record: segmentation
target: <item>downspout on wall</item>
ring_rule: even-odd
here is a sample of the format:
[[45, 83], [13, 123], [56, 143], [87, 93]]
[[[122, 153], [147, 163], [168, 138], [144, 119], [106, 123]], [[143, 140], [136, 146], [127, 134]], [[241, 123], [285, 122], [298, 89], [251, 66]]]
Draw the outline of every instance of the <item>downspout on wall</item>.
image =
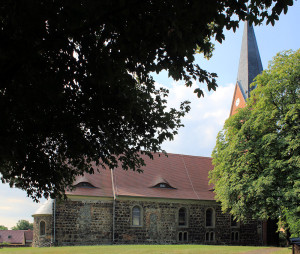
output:
[[56, 199], [54, 199], [53, 208], [53, 243], [55, 247], [56, 243], [55, 245], [56, 242]]
[[111, 172], [111, 179], [112, 183], [113, 199], [114, 197], [113, 202], [113, 211], [112, 218], [113, 222], [112, 229], [112, 243], [116, 242], [115, 241], [115, 212], [116, 198], [115, 187], [114, 183], [114, 179], [113, 170], [111, 169], [110, 168]]

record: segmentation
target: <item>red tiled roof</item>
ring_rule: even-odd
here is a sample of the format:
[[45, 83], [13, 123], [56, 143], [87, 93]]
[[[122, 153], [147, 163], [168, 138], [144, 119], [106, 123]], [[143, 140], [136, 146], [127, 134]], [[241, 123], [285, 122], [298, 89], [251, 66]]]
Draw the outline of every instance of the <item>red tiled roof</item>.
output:
[[[214, 200], [214, 194], [211, 190], [212, 186], [208, 184], [208, 172], [213, 169], [211, 162], [211, 158], [206, 157], [182, 155], [178, 154], [168, 154], [168, 157], [162, 154], [154, 154], [154, 159], [152, 160], [146, 156], [142, 156], [145, 161], [146, 165], [143, 169], [143, 173], [129, 171], [125, 171], [120, 167], [113, 170], [114, 185], [116, 196], [148, 197], [157, 198], [185, 199], [200, 200]], [[74, 195], [101, 196], [113, 197], [111, 174], [110, 170], [106, 170], [100, 169], [100, 173], [95, 171], [95, 175], [84, 175], [84, 177], [77, 177], [75, 184], [82, 182], [88, 182], [98, 188], [78, 188], [72, 192], [68, 192], [65, 194]], [[163, 182], [165, 182], [175, 189], [167, 188], [152, 188], [156, 185]]]
[[[92, 196], [109, 197], [113, 197], [112, 183], [111, 178], [111, 173], [109, 169], [104, 170], [102, 167], [97, 167], [95, 164], [93, 167], [95, 172], [93, 173], [95, 174], [85, 174], [82, 176], [78, 176], [75, 181], [74, 184], [75, 185], [81, 182], [87, 182], [97, 188], [82, 188], [84, 187], [77, 188], [71, 192], [66, 190], [66, 194], [77, 195]], [[99, 172], [96, 170], [99, 169]]]
[[13, 244], [24, 244], [25, 242], [25, 237], [24, 232], [27, 230], [0, 230], [0, 242], [7, 242]]

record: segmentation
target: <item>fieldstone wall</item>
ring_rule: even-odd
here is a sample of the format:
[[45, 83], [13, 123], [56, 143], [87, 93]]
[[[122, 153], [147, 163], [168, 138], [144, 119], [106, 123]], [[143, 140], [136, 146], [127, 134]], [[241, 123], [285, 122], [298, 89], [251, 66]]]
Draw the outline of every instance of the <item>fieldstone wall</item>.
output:
[[[182, 203], [174, 202], [146, 201], [129, 201], [123, 200], [116, 202], [115, 214], [116, 218], [115, 231], [115, 242], [132, 244], [139, 243], [155, 243], [162, 244], [189, 243], [222, 244], [260, 245], [262, 244], [259, 232], [259, 222], [251, 220], [236, 227], [231, 227], [230, 215], [222, 213], [221, 208], [216, 202], [208, 202], [190, 203], [186, 202]], [[131, 218], [132, 214], [132, 208], [137, 205], [142, 208], [142, 226], [132, 226]], [[215, 212], [215, 225], [212, 227], [206, 227], [205, 212], [209, 208], [213, 208]], [[187, 209], [187, 226], [178, 226], [178, 213], [181, 206]], [[179, 240], [179, 234], [186, 234], [186, 239]], [[232, 239], [231, 232], [237, 233], [237, 237]], [[206, 237], [207, 233], [211, 236], [208, 240]]]
[[[73, 201], [69, 200], [56, 203], [55, 235], [56, 245], [91, 245], [117, 243], [118, 244], [176, 244], [180, 243], [211, 244], [257, 245], [261, 245], [261, 226], [259, 222], [250, 220], [235, 227], [231, 227], [230, 215], [222, 213], [221, 208], [216, 202], [212, 201], [179, 201], [152, 199], [135, 199], [130, 200], [122, 198], [115, 201], [115, 209], [113, 200]], [[41, 219], [47, 220], [47, 225], [50, 225], [52, 216], [46, 217], [36, 217], [34, 224], [35, 229], [34, 240], [34, 246], [39, 246], [47, 240], [51, 240], [51, 235], [50, 228], [47, 226], [47, 237], [39, 237], [36, 233], [38, 224]], [[132, 208], [138, 205], [141, 209], [141, 214], [142, 222], [140, 226], [132, 226]], [[212, 227], [206, 227], [206, 222], [205, 213], [208, 208], [214, 208], [215, 222]], [[187, 223], [185, 226], [179, 226], [179, 209], [183, 207], [186, 209]], [[114, 236], [113, 233], [113, 211], [115, 210], [114, 229]]]
[[[52, 219], [52, 215], [36, 215], [35, 217], [34, 215], [33, 230], [33, 239], [32, 246], [35, 247], [48, 247], [52, 245], [52, 226], [53, 228]], [[45, 235], [40, 235], [40, 222], [43, 221], [45, 222]]]
[[260, 221], [254, 220], [248, 220], [241, 224], [240, 231], [240, 245], [263, 245], [262, 234], [262, 224]]
[[73, 201], [70, 200], [66, 201], [61, 201], [56, 204], [55, 236], [57, 245], [92, 245], [103, 244], [112, 242], [112, 220], [113, 208], [112, 201]]

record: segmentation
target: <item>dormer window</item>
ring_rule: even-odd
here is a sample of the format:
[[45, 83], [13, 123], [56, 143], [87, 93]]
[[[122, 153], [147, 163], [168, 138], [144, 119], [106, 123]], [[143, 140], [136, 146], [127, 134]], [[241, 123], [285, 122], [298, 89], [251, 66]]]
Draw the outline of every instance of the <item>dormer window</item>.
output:
[[163, 188], [167, 188], [169, 186], [165, 183], [160, 183], [159, 182], [158, 187]]
[[163, 182], [159, 183], [156, 185], [152, 187], [154, 188], [162, 188], [175, 189], [175, 188], [171, 186], [167, 183]]
[[81, 182], [77, 184], [73, 187], [77, 187], [76, 188], [78, 187], [83, 188], [97, 188], [88, 182]]

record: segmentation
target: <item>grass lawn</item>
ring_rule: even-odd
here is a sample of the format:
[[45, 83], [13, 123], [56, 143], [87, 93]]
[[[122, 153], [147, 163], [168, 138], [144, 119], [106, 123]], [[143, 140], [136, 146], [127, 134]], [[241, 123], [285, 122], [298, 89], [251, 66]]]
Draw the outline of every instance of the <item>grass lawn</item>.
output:
[[[206, 254], [214, 254], [218, 253], [222, 254], [241, 253], [247, 253], [253, 251], [256, 253], [264, 252], [269, 247], [259, 247], [237, 246], [219, 246], [197, 245], [107, 245], [103, 246], [86, 246], [64, 247], [40, 248], [6, 248], [0, 249], [0, 254], [8, 253], [25, 254], [77, 254], [81, 253], [88, 254], [100, 253], [107, 254], [154, 254], [180, 254], [199, 254], [197, 253]], [[276, 248], [276, 251], [267, 253], [286, 254], [290, 254], [291, 250], [287, 248]]]

